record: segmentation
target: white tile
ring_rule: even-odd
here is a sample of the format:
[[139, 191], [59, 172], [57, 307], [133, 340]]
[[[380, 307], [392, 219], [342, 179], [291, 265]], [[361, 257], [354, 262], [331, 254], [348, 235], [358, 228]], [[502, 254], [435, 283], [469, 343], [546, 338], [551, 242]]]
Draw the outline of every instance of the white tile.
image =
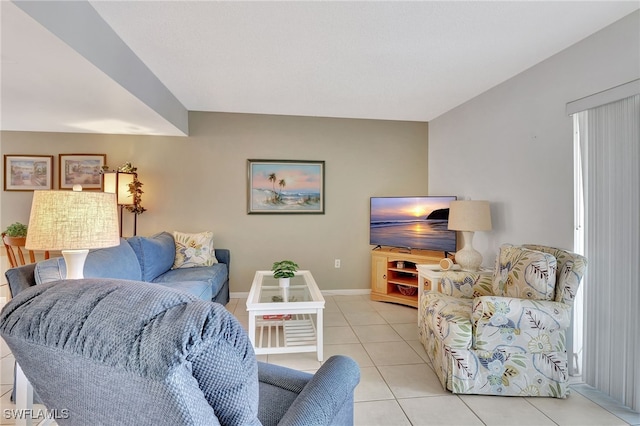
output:
[[379, 313], [387, 322], [391, 324], [408, 323], [415, 323], [417, 328], [418, 321], [417, 318], [417, 309], [413, 308], [408, 308], [401, 310], [393, 310], [379, 311]]
[[12, 385], [8, 385], [8, 384], [6, 385], [0, 385], [0, 396], [2, 396], [7, 393], [11, 391], [12, 389]]
[[337, 301], [338, 306], [342, 312], [346, 313], [347, 312], [375, 312], [372, 306], [366, 301], [359, 301]]
[[[467, 426], [482, 426], [483, 424], [475, 415], [457, 396], [449, 394], [450, 395], [402, 399], [397, 400], [411, 422], [413, 426], [431, 425], [438, 426], [444, 425]], [[499, 416], [501, 412], [496, 412], [495, 415]]]
[[431, 362], [422, 344], [419, 340], [406, 340], [406, 341], [416, 352], [422, 359], [430, 365], [431, 365]]
[[576, 392], [587, 398], [606, 410], [610, 412], [630, 424], [640, 426], [640, 413], [632, 410], [628, 407], [623, 405], [617, 400], [585, 383], [570, 385], [572, 393]]
[[374, 366], [373, 362], [362, 345], [362, 344], [357, 343], [355, 344], [339, 344], [329, 345], [325, 344], [323, 348], [325, 360], [334, 355], [344, 355], [350, 357], [357, 362], [360, 368]]
[[418, 340], [418, 330], [417, 323], [401, 323], [403, 324], [395, 323], [390, 323], [391, 326], [404, 340], [409, 341], [414, 340]]
[[341, 311], [337, 310], [333, 312], [324, 312], [323, 319], [323, 324], [325, 327], [332, 326], [348, 326], [349, 324], [344, 316]]
[[389, 325], [383, 324], [381, 325], [367, 325], [353, 326], [352, 328], [360, 341], [364, 343], [367, 342], [386, 342], [403, 341], [402, 337]]
[[438, 395], [445, 395], [450, 393], [444, 389], [432, 369], [424, 363], [423, 364], [387, 366], [379, 366], [378, 368], [381, 374], [392, 391], [397, 398], [408, 398]]
[[238, 303], [239, 299], [230, 299], [228, 303], [225, 306], [225, 307], [228, 311], [233, 312]]
[[8, 346], [5, 341], [1, 338], [0, 339], [0, 358], [4, 357], [10, 354], [11, 352]]
[[15, 360], [14, 356], [10, 354], [0, 359], [0, 384], [5, 385], [13, 385], [13, 380]]
[[370, 301], [369, 303], [373, 309], [379, 312], [386, 311], [400, 312], [413, 311], [417, 311], [416, 309], [408, 306], [389, 302]]
[[344, 315], [350, 325], [355, 326], [360, 325], [383, 324], [387, 324], [387, 321], [378, 313], [374, 311], [367, 311], [365, 312], [344, 312]]
[[301, 371], [310, 370], [317, 370], [322, 365], [317, 359], [317, 352], [309, 352], [307, 353], [275, 354], [271, 354], [267, 355], [267, 363], [279, 365]]
[[364, 402], [356, 402], [354, 406], [354, 426], [411, 426], [411, 424], [396, 401], [394, 400], [388, 400], [384, 401]]
[[367, 302], [370, 301], [370, 295], [366, 294], [367, 295], [334, 295], [332, 296], [333, 300], [339, 303], [363, 302]]
[[373, 401], [394, 399], [394, 395], [389, 388], [380, 374], [377, 368], [373, 367], [365, 367], [360, 370], [361, 376], [360, 382], [356, 388], [354, 398], [356, 402], [367, 401]]
[[363, 345], [376, 366], [410, 364], [416, 364], [424, 362], [409, 345], [403, 341], [399, 341], [397, 342], [379, 342], [363, 343]]
[[332, 344], [355, 343], [360, 343], [357, 337], [351, 328], [352, 327], [345, 326], [341, 327], [323, 327], [324, 335], [324, 344]]
[[627, 425], [627, 423], [602, 408], [593, 402], [578, 393], [572, 393], [567, 399], [547, 398], [526, 398], [529, 402], [556, 423], [562, 426], [566, 425], [587, 426], [605, 425], [609, 426], [622, 425]]
[[523, 398], [515, 397], [508, 397], [508, 403], [505, 403], [505, 397], [490, 396], [484, 395], [459, 395], [460, 399], [488, 426], [535, 426], [556, 425], [549, 418]]

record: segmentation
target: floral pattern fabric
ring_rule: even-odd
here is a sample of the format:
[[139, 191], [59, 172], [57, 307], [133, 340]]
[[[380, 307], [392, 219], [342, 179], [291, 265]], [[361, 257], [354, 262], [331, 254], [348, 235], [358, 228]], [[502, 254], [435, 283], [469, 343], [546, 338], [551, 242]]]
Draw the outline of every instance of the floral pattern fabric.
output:
[[[520, 258], [519, 272], [523, 272], [533, 262], [548, 258], [548, 266], [554, 263], [546, 256], [528, 253], [533, 250], [562, 259], [557, 261], [559, 272], [556, 276], [551, 300], [534, 300], [491, 294], [499, 272], [494, 273], [493, 279], [463, 272], [446, 273], [439, 284], [445, 294], [432, 291], [423, 293], [420, 298], [419, 338], [424, 347], [443, 386], [454, 393], [524, 396], [545, 396], [563, 398], [568, 395], [568, 367], [565, 343], [565, 330], [570, 324], [571, 306], [563, 296], [556, 302], [557, 292], [575, 294], [586, 266], [586, 260], [579, 255], [552, 248], [527, 246]], [[563, 278], [567, 284], [562, 287], [559, 283]], [[517, 248], [510, 249], [517, 255]]]
[[173, 235], [176, 247], [176, 253], [172, 269], [210, 266], [218, 262], [215, 256], [215, 251], [213, 243], [213, 233], [209, 231], [205, 232], [191, 234], [174, 231]]
[[556, 259], [553, 255], [539, 251], [510, 245], [502, 245], [496, 260], [493, 284], [493, 294], [518, 298], [541, 300], [553, 300], [555, 295], [556, 273], [557, 264]]

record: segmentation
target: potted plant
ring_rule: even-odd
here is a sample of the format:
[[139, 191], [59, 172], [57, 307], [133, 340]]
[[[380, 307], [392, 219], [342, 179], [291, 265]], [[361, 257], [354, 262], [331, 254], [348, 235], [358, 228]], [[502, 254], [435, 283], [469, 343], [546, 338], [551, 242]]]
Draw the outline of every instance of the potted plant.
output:
[[27, 233], [27, 226], [19, 222], [15, 222], [7, 227], [3, 234], [3, 238], [8, 245], [17, 246], [24, 246], [25, 244]]
[[299, 266], [294, 262], [290, 260], [282, 260], [274, 263], [271, 270], [274, 272], [274, 278], [278, 278], [280, 287], [289, 287], [290, 278], [294, 276]]

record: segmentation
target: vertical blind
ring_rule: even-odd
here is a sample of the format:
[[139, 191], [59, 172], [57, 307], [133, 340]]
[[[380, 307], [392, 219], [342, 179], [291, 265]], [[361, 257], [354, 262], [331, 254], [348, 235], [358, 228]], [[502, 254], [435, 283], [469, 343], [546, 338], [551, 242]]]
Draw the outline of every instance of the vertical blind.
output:
[[573, 115], [578, 128], [584, 212], [584, 253], [589, 262], [584, 284], [584, 381], [636, 411], [640, 411], [640, 149], [640, 94], [586, 110]]

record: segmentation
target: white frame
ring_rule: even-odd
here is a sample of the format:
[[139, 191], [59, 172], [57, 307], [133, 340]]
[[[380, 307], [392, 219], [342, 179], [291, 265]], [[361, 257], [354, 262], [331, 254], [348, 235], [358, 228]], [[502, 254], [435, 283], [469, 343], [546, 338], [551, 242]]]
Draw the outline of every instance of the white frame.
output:
[[[249, 325], [248, 330], [250, 340], [257, 355], [264, 354], [294, 353], [307, 352], [317, 352], [318, 361], [323, 361], [323, 312], [325, 301], [310, 271], [305, 270], [294, 273], [297, 276], [302, 276], [311, 296], [312, 301], [288, 302], [260, 302], [261, 289], [274, 286], [263, 286], [264, 277], [273, 275], [273, 271], [256, 271], [247, 300], [246, 305], [249, 316]], [[283, 327], [285, 342], [284, 346], [271, 346], [263, 347], [259, 342], [256, 346], [256, 337], [257, 325], [264, 327], [275, 327], [276, 332], [279, 332], [279, 327]], [[313, 325], [314, 339], [303, 339], [290, 347], [287, 340], [287, 328], [303, 329], [302, 333], [310, 333]], [[256, 317], [266, 315], [286, 315], [289, 314], [306, 319], [278, 320], [265, 320], [257, 323]], [[316, 321], [314, 325], [309, 315], [316, 314]], [[304, 287], [298, 285], [291, 288]]]

